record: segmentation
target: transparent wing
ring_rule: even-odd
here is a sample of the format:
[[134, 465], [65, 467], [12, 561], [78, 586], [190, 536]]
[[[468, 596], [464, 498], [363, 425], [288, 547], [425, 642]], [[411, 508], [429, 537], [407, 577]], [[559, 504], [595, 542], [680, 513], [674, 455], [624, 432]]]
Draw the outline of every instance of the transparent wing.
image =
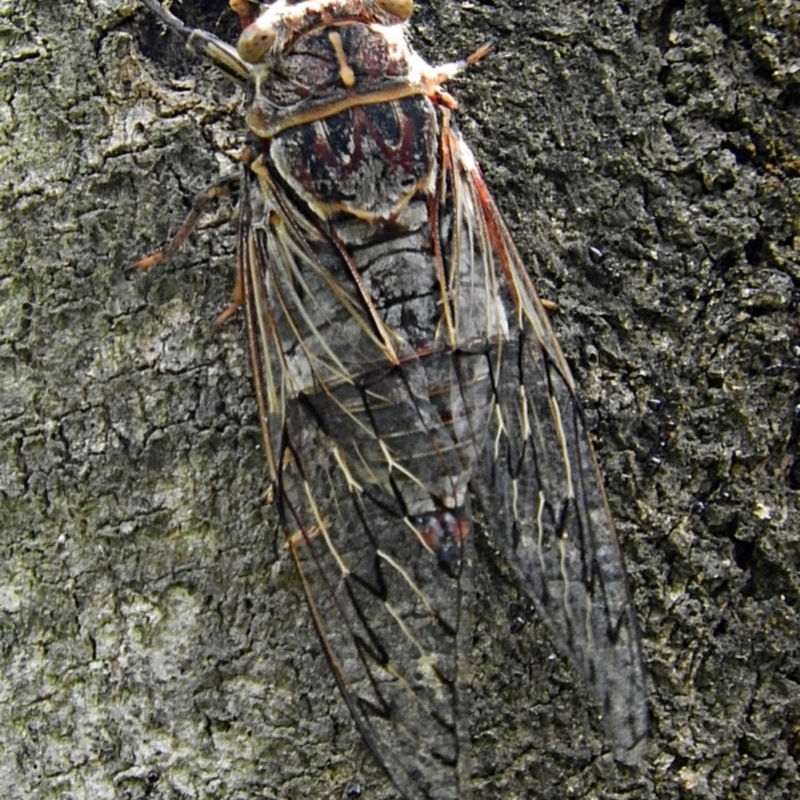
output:
[[487, 351], [492, 364], [495, 402], [486, 450], [470, 483], [483, 508], [492, 534], [558, 645], [579, 672], [602, 713], [604, 728], [620, 761], [637, 762], [646, 747], [648, 728], [647, 700], [637, 621], [618, 542], [570, 371], [506, 227], [464, 142], [452, 131], [445, 149], [451, 156], [444, 172], [453, 179], [451, 193], [461, 218], [475, 221], [468, 237], [454, 243], [454, 248], [469, 249], [482, 270], [489, 261], [502, 283], [500, 293], [508, 309], [509, 333], [503, 348]]
[[[384, 341], [369, 324], [368, 313], [344, 282], [328, 285], [341, 266], [315, 233], [303, 230], [278, 192], [263, 184], [258, 191], [246, 189], [242, 195], [267, 206], [256, 214], [267, 226], [253, 224], [249, 202], [242, 202], [238, 253], [256, 387], [281, 522], [302, 582], [315, 625], [342, 694], [368, 746], [406, 798], [461, 799], [470, 797], [467, 716], [462, 711], [465, 662], [471, 639], [469, 570], [472, 559], [471, 511], [466, 486], [478, 455], [476, 430], [485, 431], [490, 411], [491, 382], [484, 353], [408, 351], [395, 364], [387, 360]], [[326, 292], [333, 292], [336, 300], [327, 305]]]
[[[382, 477], [376, 464], [369, 467], [376, 481], [370, 485], [354, 477], [355, 464], [349, 463], [320, 420], [338, 417], [315, 403], [292, 405], [287, 417], [285, 460], [278, 495], [280, 514], [318, 631], [340, 689], [368, 745], [406, 796], [453, 800], [469, 796], [468, 739], [462, 707], [464, 656], [469, 650], [469, 580], [466, 562], [471, 560], [472, 536], [464, 538], [443, 564], [426, 543], [419, 515], [408, 515], [400, 491], [391, 487], [394, 456], [388, 453]], [[407, 383], [405, 375], [395, 373], [366, 380], [348, 398], [349, 413], [368, 416], [390, 396], [393, 416], [418, 425], [419, 399], [412, 395], [399, 399]], [[454, 524], [468, 524], [470, 510], [468, 501], [456, 510]], [[431, 518], [447, 523], [444, 513], [431, 506]], [[385, 437], [376, 420], [373, 436]]]

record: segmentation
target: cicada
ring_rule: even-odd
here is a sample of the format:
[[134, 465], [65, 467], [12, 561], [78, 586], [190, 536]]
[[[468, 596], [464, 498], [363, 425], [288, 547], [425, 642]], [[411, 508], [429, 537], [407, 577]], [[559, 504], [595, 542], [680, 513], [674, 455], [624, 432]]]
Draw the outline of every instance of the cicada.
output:
[[[432, 67], [410, 48], [405, 24], [413, 11], [413, 0], [276, 0], [255, 14], [243, 0], [230, 1], [244, 28], [236, 47], [183, 23], [154, 0], [143, 2], [185, 40], [190, 51], [206, 58], [242, 87], [246, 137], [240, 177], [234, 299], [225, 316], [242, 305], [267, 464], [276, 508], [320, 641], [347, 706], [369, 748], [405, 798], [463, 799], [470, 796], [468, 703], [472, 576], [477, 567], [472, 503], [481, 507], [493, 548], [501, 554], [595, 700], [616, 757], [634, 764], [645, 749], [648, 728], [645, 682], [637, 624], [619, 546], [573, 379], [547, 315], [472, 154], [458, 131], [446, 82], [486, 51], [461, 62]], [[147, 268], [174, 250], [186, 235], [197, 212], [168, 247], [138, 264]]]

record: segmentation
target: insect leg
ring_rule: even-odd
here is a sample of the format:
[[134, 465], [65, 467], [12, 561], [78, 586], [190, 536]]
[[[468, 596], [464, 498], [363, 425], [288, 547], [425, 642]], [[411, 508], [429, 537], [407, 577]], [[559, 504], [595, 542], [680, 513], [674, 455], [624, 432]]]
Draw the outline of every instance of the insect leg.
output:
[[180, 248], [196, 226], [202, 214], [210, 202], [230, 194], [230, 187], [241, 179], [238, 174], [232, 174], [219, 179], [197, 196], [190, 211], [181, 227], [169, 243], [159, 251], [137, 261], [132, 266], [133, 270], [145, 271], [160, 263], [173, 254]]
[[[166, 246], [157, 252], [135, 262], [130, 269], [144, 271], [163, 261], [176, 252], [180, 248], [196, 226], [203, 212], [210, 202], [230, 193], [230, 187], [241, 180], [240, 175], [229, 175], [217, 181], [197, 196], [192, 208], [178, 232]], [[228, 321], [237, 311], [243, 300], [243, 288], [241, 270], [237, 268], [235, 283], [231, 301], [214, 321], [214, 326], [219, 327]]]

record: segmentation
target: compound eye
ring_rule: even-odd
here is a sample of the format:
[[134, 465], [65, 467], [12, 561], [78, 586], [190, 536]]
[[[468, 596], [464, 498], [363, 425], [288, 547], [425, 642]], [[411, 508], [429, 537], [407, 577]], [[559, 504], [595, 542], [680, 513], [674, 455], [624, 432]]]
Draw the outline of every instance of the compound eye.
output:
[[413, 0], [377, 0], [377, 4], [380, 8], [388, 13], [393, 15], [403, 21], [409, 19], [414, 10], [414, 4]]
[[266, 25], [259, 26], [260, 20], [256, 20], [242, 31], [237, 44], [237, 51], [242, 60], [248, 63], [258, 63], [273, 45], [276, 37], [274, 28]]

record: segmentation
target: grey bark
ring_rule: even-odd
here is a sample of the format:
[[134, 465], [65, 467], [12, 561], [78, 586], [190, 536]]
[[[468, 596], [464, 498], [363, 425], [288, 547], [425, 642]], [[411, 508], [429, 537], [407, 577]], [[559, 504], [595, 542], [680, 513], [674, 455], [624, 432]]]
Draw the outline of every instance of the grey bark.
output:
[[[151, 274], [127, 277], [126, 265], [160, 246], [180, 223], [195, 192], [235, 166], [241, 131], [233, 90], [192, 59], [132, 0], [0, 3], [0, 753], [0, 787], [10, 798], [342, 798], [358, 785], [367, 798], [395, 797], [358, 740], [322, 657], [269, 506], [240, 321], [214, 333], [207, 324], [228, 301], [232, 275], [231, 207], [212, 212], [183, 251]], [[502, 566], [484, 565], [475, 651], [475, 793], [488, 797], [760, 798], [800, 797], [800, 629], [798, 299], [800, 222], [800, 12], [790, 0], [760, 3], [450, 2], [423, 3], [415, 18], [413, 40], [432, 62], [458, 57], [496, 36], [497, 50], [454, 87], [462, 108], [460, 119], [545, 297], [558, 303], [554, 322], [583, 394], [634, 587], [652, 690], [653, 738], [645, 763], [631, 770], [612, 761], [585, 696], [536, 621], [511, 635], [506, 612], [518, 600]], [[184, 18], [228, 36], [235, 32], [224, 3], [186, 2], [177, 9]]]

